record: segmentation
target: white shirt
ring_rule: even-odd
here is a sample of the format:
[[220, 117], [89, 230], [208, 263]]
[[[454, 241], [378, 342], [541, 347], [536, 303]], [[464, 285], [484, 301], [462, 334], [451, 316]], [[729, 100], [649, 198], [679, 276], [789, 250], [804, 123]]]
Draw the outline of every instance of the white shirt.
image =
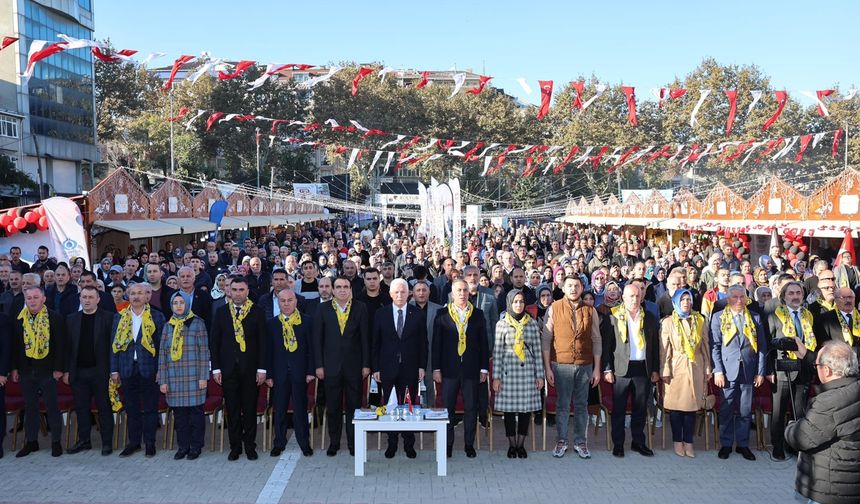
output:
[[461, 323], [465, 323], [466, 325], [466, 329], [468, 329], [467, 312], [468, 314], [468, 304], [466, 308], [462, 309], [455, 305], [453, 305], [459, 317], [460, 324]]
[[628, 310], [626, 319], [628, 339], [630, 350], [629, 361], [645, 361], [645, 349], [640, 349], [636, 343], [638, 339], [639, 317], [644, 317], [643, 309], [640, 307], [636, 317], [633, 317]]
[[405, 328], [406, 319], [407, 305], [404, 304], [401, 308], [392, 303], [392, 309], [395, 331], [397, 327], [398, 314], [399, 310], [403, 312], [403, 324]]
[[[141, 329], [142, 325], [142, 316], [143, 312], [139, 315], [136, 314], [133, 309], [130, 309], [132, 320], [132, 332], [134, 341], [137, 342], [138, 335]], [[136, 362], [137, 358], [136, 345], [134, 345], [134, 359]]]
[[277, 295], [273, 293], [272, 297], [273, 299], [273, 315], [274, 317], [278, 317], [281, 313]]
[[341, 313], [346, 313], [347, 309], [347, 306], [349, 306], [349, 301], [346, 306], [342, 306], [336, 301], [333, 303], [340, 312]]

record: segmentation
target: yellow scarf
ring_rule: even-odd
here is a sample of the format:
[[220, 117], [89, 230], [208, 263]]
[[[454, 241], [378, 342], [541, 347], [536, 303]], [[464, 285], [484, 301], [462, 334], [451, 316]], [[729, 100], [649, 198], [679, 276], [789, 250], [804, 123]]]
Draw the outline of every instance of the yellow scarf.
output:
[[50, 325], [47, 307], [43, 306], [39, 312], [32, 318], [27, 307], [24, 307], [17, 317], [17, 319], [22, 321], [24, 336], [24, 343], [25, 355], [29, 358], [39, 360], [43, 359], [49, 354], [50, 336]]
[[[806, 347], [810, 351], [815, 351], [817, 344], [812, 328], [813, 320], [812, 314], [806, 308], [800, 308], [800, 320], [802, 333], [800, 337]], [[781, 305], [776, 308], [775, 314], [782, 324], [783, 332], [786, 337], [792, 338], [797, 336], [793, 319], [786, 305]], [[786, 354], [789, 359], [797, 360], [797, 356], [795, 352], [787, 350]]]
[[525, 312], [519, 321], [512, 316], [507, 311], [505, 314], [505, 320], [515, 331], [515, 337], [513, 347], [514, 352], [521, 362], [525, 362], [525, 344], [523, 335], [524, 331], [524, 327], [528, 324], [530, 318]]
[[473, 312], [473, 306], [470, 302], [468, 305], [465, 320], [465, 322], [461, 323], [459, 314], [453, 303], [448, 303], [448, 311], [458, 330], [458, 355], [462, 357], [466, 350], [466, 331], [469, 320]]
[[112, 411], [116, 413], [120, 412], [123, 407], [119, 392], [120, 385], [114, 383], [113, 380], [109, 380], [108, 389], [111, 406]]
[[681, 344], [682, 349], [690, 363], [695, 363], [695, 351], [701, 341], [700, 329], [704, 321], [704, 317], [693, 310], [688, 318], [691, 322], [689, 330], [677, 313], [673, 311], [672, 318], [675, 328], [680, 336]]
[[343, 336], [347, 322], [351, 309], [351, 298], [347, 303], [345, 311], [342, 313], [335, 299], [332, 300], [332, 305], [336, 314], [339, 327], [341, 335]]
[[818, 300], [819, 303], [825, 311], [832, 311], [836, 309], [835, 302], [835, 301], [826, 302], [823, 298]]
[[[126, 350], [129, 344], [134, 341], [132, 314], [132, 308], [129, 306], [120, 312], [120, 319], [118, 325], [117, 332], [112, 347], [114, 353], [118, 353]], [[153, 357], [157, 353], [153, 343], [152, 337], [155, 332], [155, 325], [151, 313], [150, 305], [146, 304], [142, 316], [142, 324], [141, 328], [142, 334], [141, 344]]]
[[[730, 309], [726, 308], [722, 313], [720, 321], [720, 329], [723, 336], [723, 345], [727, 346], [737, 333], [738, 329], [734, 323], [732, 313]], [[754, 352], [757, 352], [757, 340], [754, 331], [754, 324], [749, 309], [744, 309], [744, 325], [743, 334], [749, 342]]]
[[852, 313], [852, 327], [849, 329], [841, 311], [837, 313], [837, 317], [840, 323], [844, 340], [849, 346], [853, 346], [855, 337], [860, 339], [860, 312], [855, 308]]
[[182, 332], [186, 322], [192, 317], [194, 316], [193, 312], [189, 311], [187, 317], [179, 318], [174, 316], [167, 322], [175, 328], [173, 330], [170, 351], [171, 360], [175, 362], [181, 359], [183, 354], [184, 339]]
[[253, 305], [252, 301], [248, 299], [240, 308], [238, 316], [236, 314], [235, 309], [235, 305], [231, 303], [229, 304], [230, 312], [232, 320], [235, 339], [239, 346], [240, 352], [244, 353], [246, 350], [246, 344], [244, 336], [244, 330], [242, 322], [245, 319]]
[[282, 325], [282, 329], [283, 341], [285, 349], [290, 352], [294, 352], [298, 347], [297, 340], [295, 334], [294, 326], [301, 325], [302, 321], [301, 316], [298, 310], [295, 310], [289, 317], [285, 317], [282, 312], [278, 317]]
[[[619, 333], [623, 342], [627, 343], [628, 339], [627, 315], [627, 311], [624, 305], [622, 304], [611, 310], [612, 315], [617, 319], [618, 323], [617, 325]], [[638, 327], [636, 337], [636, 345], [639, 350], [645, 349], [644, 326], [645, 313], [640, 306], [639, 314]]]

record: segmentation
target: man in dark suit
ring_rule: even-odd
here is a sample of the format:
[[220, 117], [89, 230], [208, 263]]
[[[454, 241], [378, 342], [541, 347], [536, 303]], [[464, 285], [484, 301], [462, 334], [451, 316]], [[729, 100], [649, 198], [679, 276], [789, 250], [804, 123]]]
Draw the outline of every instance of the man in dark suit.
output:
[[[431, 363], [433, 334], [435, 319], [438, 312], [443, 307], [430, 301], [431, 292], [430, 288], [432, 284], [427, 280], [417, 280], [413, 287], [413, 298], [410, 302], [411, 305], [415, 305], [424, 313], [427, 329], [428, 350], [427, 355], [428, 357], [425, 370], [432, 369], [432, 361]], [[432, 377], [432, 373], [426, 373], [423, 382], [425, 386], [425, 390], [423, 396], [424, 407], [433, 407], [436, 401], [435, 390]]]
[[269, 353], [267, 383], [272, 388], [271, 395], [274, 412], [274, 438], [271, 456], [276, 457], [282, 453], [287, 443], [287, 410], [292, 403], [293, 409], [293, 425], [295, 436], [304, 456], [311, 456], [313, 451], [309, 443], [309, 427], [307, 417], [307, 386], [314, 378], [313, 350], [311, 346], [312, 320], [298, 311], [296, 295], [292, 290], [283, 289], [278, 294], [280, 312], [278, 316], [267, 321], [267, 333], [271, 350]]
[[3, 442], [6, 431], [6, 421], [5, 388], [9, 376], [10, 368], [11, 351], [10, 346], [10, 318], [4, 313], [0, 312], [0, 458], [3, 458]]
[[[409, 293], [408, 283], [404, 279], [398, 278], [393, 280], [390, 288], [391, 304], [385, 305], [376, 312], [373, 326], [372, 349], [372, 366], [375, 380], [382, 385], [382, 396], [384, 400], [390, 396], [393, 387], [396, 391], [399, 403], [403, 403], [408, 389], [411, 401], [418, 402], [418, 383], [424, 378], [428, 352], [426, 320], [423, 311], [416, 306], [407, 304]], [[415, 436], [413, 432], [402, 432], [404, 448], [408, 458], [415, 458], [417, 454], [414, 448]], [[388, 446], [385, 453], [386, 458], [393, 458], [397, 450], [397, 432], [389, 432], [388, 437]]]
[[[284, 269], [280, 268], [275, 270], [271, 273], [271, 292], [260, 293], [258, 297], [258, 304], [264, 314], [266, 320], [276, 318], [280, 313], [278, 294], [285, 289], [294, 291], [295, 280], [290, 277]], [[297, 294], [297, 309], [302, 313], [309, 313], [306, 309], [308, 303], [302, 296]]]
[[[99, 309], [105, 310], [109, 313], [114, 314], [117, 312], [116, 307], [111, 295], [106, 292], [98, 291], [99, 295], [99, 301], [98, 305]], [[90, 271], [83, 271], [78, 281], [78, 288], [82, 289], [86, 287], [90, 287], [97, 288], [96, 275]], [[62, 310], [67, 310], [63, 313], [70, 313], [80, 311], [80, 299], [76, 296], [70, 299], [74, 306], [74, 309], [70, 309], [62, 308]]]
[[[758, 314], [750, 311], [746, 304], [747, 296], [746, 289], [739, 285], [733, 285], [728, 288], [728, 305], [725, 310], [714, 313], [710, 321], [711, 335], [711, 351], [715, 385], [722, 390], [723, 397], [720, 409], [720, 449], [718, 455], [720, 459], [727, 459], [731, 453], [732, 447], [747, 460], [755, 460], [755, 455], [749, 450], [749, 438], [754, 387], [759, 387], [764, 383], [766, 370], [767, 334]], [[748, 328], [749, 336], [743, 334], [750, 322], [754, 327]], [[735, 415], [735, 407], [740, 411], [736, 419]]]
[[63, 377], [64, 383], [72, 385], [78, 429], [78, 442], [67, 452], [72, 454], [91, 449], [91, 422], [90, 407], [94, 399], [98, 411], [100, 432], [102, 441], [101, 452], [105, 456], [111, 454], [114, 424], [108, 389], [110, 374], [110, 355], [111, 351], [113, 315], [98, 308], [99, 295], [96, 288], [86, 287], [81, 290], [79, 297], [83, 310], [69, 315], [66, 319], [67, 352], [68, 358], [67, 371]]
[[622, 296], [623, 304], [611, 312], [608, 329], [603, 336], [603, 377], [613, 387], [613, 403], [612, 420], [613, 456], [624, 457], [625, 419], [627, 399], [632, 395], [632, 407], [630, 428], [632, 437], [631, 450], [648, 457], [653, 456], [653, 451], [647, 446], [644, 430], [646, 426], [646, 412], [652, 384], [659, 380], [659, 359], [660, 345], [657, 318], [642, 305], [641, 286], [637, 283], [629, 283], [624, 288]]
[[331, 442], [326, 452], [327, 456], [335, 456], [340, 447], [341, 429], [344, 401], [346, 405], [346, 432], [350, 455], [354, 455], [354, 428], [352, 421], [355, 409], [361, 407], [362, 382], [369, 376], [371, 363], [370, 338], [370, 323], [364, 303], [352, 299], [352, 284], [347, 277], [338, 277], [334, 283], [334, 301], [320, 305], [313, 323], [314, 360], [316, 367], [316, 377], [325, 381], [326, 393], [326, 415]]
[[152, 457], [156, 454], [155, 441], [159, 395], [159, 388], [156, 378], [158, 367], [158, 348], [163, 327], [166, 321], [163, 313], [148, 306], [148, 300], [151, 296], [151, 287], [147, 282], [130, 286], [127, 292], [130, 305], [120, 313], [114, 316], [111, 332], [112, 340], [110, 359], [111, 380], [118, 385], [122, 385], [124, 396], [124, 403], [128, 425], [128, 441], [120, 456], [127, 457], [141, 449], [141, 438], [144, 442], [146, 458]]
[[178, 270], [177, 274], [179, 285], [179, 291], [185, 300], [186, 304], [193, 313], [203, 319], [208, 331], [212, 331], [211, 305], [212, 301], [211, 294], [206, 290], [195, 288], [195, 283], [196, 275], [194, 271], [191, 267], [185, 266]]
[[[452, 301], [438, 313], [434, 325], [434, 334], [432, 352], [433, 378], [437, 385], [441, 385], [445, 405], [448, 411], [449, 419], [453, 420], [458, 394], [462, 390], [464, 405], [464, 430], [465, 452], [468, 458], [476, 457], [474, 446], [477, 424], [478, 390], [479, 384], [486, 384], [489, 366], [489, 350], [483, 313], [469, 302], [468, 284], [462, 278], [452, 281]], [[447, 456], [452, 456], [454, 437], [453, 423], [448, 423]]]
[[[495, 328], [499, 318], [499, 314], [505, 310], [498, 310], [497, 301], [492, 290], [479, 285], [480, 271], [478, 267], [473, 265], [469, 265], [463, 268], [463, 275], [469, 287], [469, 301], [483, 313], [487, 337], [489, 353], [493, 355], [495, 340]], [[478, 387], [478, 415], [480, 424], [486, 428], [488, 420], [489, 387]]]
[[[209, 339], [213, 379], [223, 387], [230, 445], [229, 461], [236, 461], [244, 449], [249, 460], [256, 460], [256, 415], [259, 387], [266, 380], [268, 359], [268, 339], [266, 335], [265, 319], [262, 310], [248, 299], [249, 292], [247, 280], [237, 276], [231, 282], [231, 301], [215, 313]], [[240, 329], [241, 334], [236, 334], [237, 325]]]
[[[44, 400], [52, 439], [52, 456], [57, 457], [62, 454], [61, 440], [62, 428], [62, 418], [58, 407], [56, 382], [61, 378], [66, 369], [65, 339], [63, 335], [63, 316], [46, 308], [44, 292], [38, 287], [29, 287], [24, 290], [25, 307], [15, 317], [11, 346], [11, 377], [14, 383], [20, 381], [22, 394], [25, 401], [25, 429], [26, 443], [15, 457], [22, 457], [38, 450], [38, 437], [40, 417], [39, 403], [40, 397]], [[40, 331], [43, 321], [47, 321], [46, 334]]]
[[45, 291], [46, 299], [46, 305], [49, 309], [57, 312], [64, 316], [77, 310], [79, 301], [77, 286], [71, 283], [70, 270], [67, 264], [63, 262], [58, 265], [55, 271], [55, 284], [47, 287]]
[[835, 299], [836, 309], [825, 313], [820, 317], [820, 321], [814, 328], [818, 345], [822, 346], [827, 341], [833, 340], [846, 342], [860, 358], [860, 327], [854, 328], [860, 318], [860, 312], [855, 307], [855, 294], [851, 288], [839, 288], [836, 292]]

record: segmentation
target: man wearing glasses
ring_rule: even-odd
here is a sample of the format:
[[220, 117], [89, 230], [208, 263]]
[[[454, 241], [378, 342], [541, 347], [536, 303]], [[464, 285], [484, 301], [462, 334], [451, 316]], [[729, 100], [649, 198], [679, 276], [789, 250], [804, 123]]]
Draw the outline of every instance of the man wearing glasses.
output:
[[809, 304], [808, 309], [813, 315], [814, 320], [818, 322], [825, 313], [835, 310], [835, 295], [836, 287], [834, 273], [830, 270], [825, 270], [819, 273], [815, 295], [817, 299], [813, 302]]
[[840, 288], [836, 290], [835, 299], [836, 310], [825, 312], [820, 318], [820, 322], [813, 327], [817, 340], [821, 344], [827, 341], [843, 341], [853, 348], [856, 354], [860, 355], [860, 313], [856, 308], [854, 292], [849, 288]]

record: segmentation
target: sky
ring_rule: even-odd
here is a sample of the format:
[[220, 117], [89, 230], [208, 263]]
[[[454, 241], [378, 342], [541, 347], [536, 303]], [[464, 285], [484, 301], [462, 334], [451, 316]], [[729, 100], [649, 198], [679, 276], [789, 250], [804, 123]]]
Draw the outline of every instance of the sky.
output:
[[[468, 69], [494, 77], [492, 84], [530, 103], [539, 102], [537, 79], [554, 81], [557, 90], [581, 75], [636, 86], [638, 97], [647, 98], [649, 89], [664, 85], [694, 69], [706, 57], [713, 57], [722, 64], [755, 64], [771, 77], [774, 88], [792, 91], [823, 89], [839, 84], [844, 90], [860, 84], [856, 20], [860, 18], [860, 2], [852, 0], [824, 2], [737, 0], [671, 2], [619, 0], [598, 2], [556, 1], [470, 1], [430, 0], [422, 2], [392, 1], [288, 1], [232, 0], [182, 1], [148, 0], [141, 2], [94, 0], [95, 38], [110, 38], [115, 47], [168, 53], [153, 64], [168, 65], [179, 55], [207, 51], [214, 57], [237, 60], [248, 59], [262, 63], [304, 63], [322, 65], [344, 61], [380, 62], [393, 67], [426, 70]], [[514, 80], [524, 76], [535, 92], [528, 97]]]

